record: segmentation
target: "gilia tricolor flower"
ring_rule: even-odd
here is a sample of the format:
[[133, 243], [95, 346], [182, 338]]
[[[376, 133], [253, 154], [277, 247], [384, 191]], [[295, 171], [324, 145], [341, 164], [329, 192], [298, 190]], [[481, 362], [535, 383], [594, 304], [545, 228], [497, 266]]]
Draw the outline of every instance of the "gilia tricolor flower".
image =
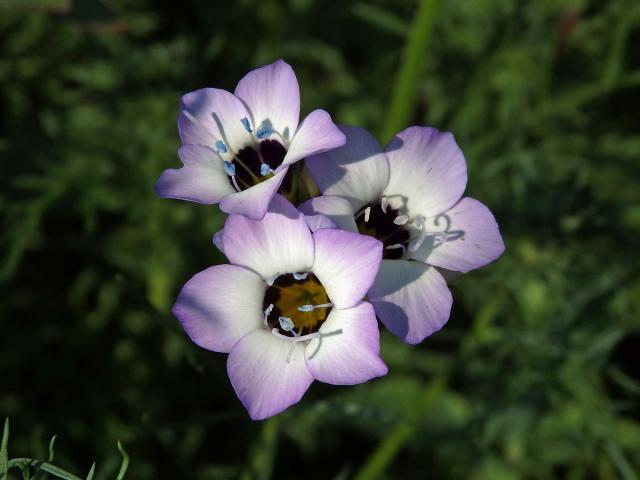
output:
[[299, 401], [314, 379], [335, 385], [357, 384], [387, 373], [387, 368], [379, 356], [379, 333], [373, 306], [362, 300], [374, 281], [381, 261], [382, 243], [371, 237], [336, 229], [324, 229], [311, 233], [301, 213], [280, 195], [275, 195], [263, 220], [252, 220], [240, 215], [230, 215], [218, 240], [231, 264], [210, 267], [189, 280], [180, 293], [173, 310], [191, 339], [197, 344], [209, 350], [228, 353], [228, 373], [235, 391], [253, 419], [262, 419], [278, 413]]
[[467, 174], [465, 158], [450, 133], [442, 133], [432, 128], [411, 127], [396, 135], [383, 152], [377, 141], [364, 128], [340, 127], [347, 137], [347, 143], [341, 148], [309, 158], [306, 163], [312, 177], [325, 196], [313, 198], [299, 208], [309, 215], [308, 220], [313, 229], [335, 226], [373, 236], [384, 242], [384, 253], [380, 271], [368, 295], [378, 316], [389, 330], [408, 343], [417, 343], [443, 326], [449, 318], [453, 298], [443, 277], [435, 267], [464, 273], [498, 259], [504, 250], [504, 245], [493, 215], [483, 204], [471, 198], [461, 198], [466, 186]]
[[314, 110], [298, 125], [300, 109], [299, 87], [295, 74], [289, 65], [281, 60], [250, 72], [240, 80], [233, 94], [222, 89], [206, 88], [189, 93], [182, 97], [178, 119], [179, 132], [183, 145], [178, 152], [183, 165], [181, 169], [169, 169], [164, 171], [154, 187], [160, 197], [181, 199], [207, 204], [219, 204], [223, 212], [242, 214], [254, 219], [261, 219], [267, 210], [269, 202], [277, 191], [288, 193], [291, 187], [289, 167], [294, 163], [310, 155], [326, 151], [344, 144], [345, 138], [325, 110]]

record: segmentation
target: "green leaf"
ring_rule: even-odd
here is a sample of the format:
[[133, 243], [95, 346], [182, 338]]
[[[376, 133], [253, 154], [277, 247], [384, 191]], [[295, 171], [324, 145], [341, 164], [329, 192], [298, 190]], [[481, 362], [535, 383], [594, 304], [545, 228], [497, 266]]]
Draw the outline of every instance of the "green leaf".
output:
[[638, 476], [634, 473], [633, 468], [618, 445], [611, 441], [607, 441], [606, 445], [606, 449], [609, 455], [617, 469], [622, 479], [627, 480], [638, 480]]
[[2, 441], [0, 448], [0, 480], [6, 480], [8, 476], [8, 449], [9, 427], [9, 419], [7, 418], [5, 422], [3, 434]]
[[94, 462], [86, 478], [86, 480], [93, 480], [94, 475], [95, 473], [95, 469], [96, 465], [95, 462]]
[[122, 459], [122, 463], [119, 471], [116, 480], [123, 480], [129, 465], [129, 456], [126, 451], [122, 445], [120, 441], [118, 441], [117, 445], [120, 452], [123, 458]]
[[[65, 480], [82, 480], [82, 479], [52, 464], [31, 458], [13, 458], [8, 463], [8, 469], [17, 468], [21, 470], [25, 473], [29, 471], [29, 468], [33, 468], [40, 473], [45, 472], [58, 478]], [[95, 463], [90, 474], [93, 477], [93, 472], [95, 465]]]
[[54, 450], [55, 442], [57, 438], [57, 435], [55, 435], [51, 438], [49, 446], [49, 453], [48, 462], [52, 462], [54, 459]]

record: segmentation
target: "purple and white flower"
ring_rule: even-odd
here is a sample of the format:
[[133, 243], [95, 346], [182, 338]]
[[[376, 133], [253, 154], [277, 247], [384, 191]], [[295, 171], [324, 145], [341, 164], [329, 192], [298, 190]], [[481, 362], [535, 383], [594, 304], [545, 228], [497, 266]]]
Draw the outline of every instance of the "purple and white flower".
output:
[[216, 236], [217, 245], [221, 247], [231, 263], [211, 267], [195, 275], [182, 289], [173, 310], [191, 339], [200, 346], [212, 351], [229, 353], [227, 364], [229, 377], [238, 396], [253, 419], [262, 419], [277, 414], [299, 401], [314, 380], [337, 385], [357, 384], [386, 374], [387, 368], [379, 356], [379, 332], [373, 306], [362, 300], [376, 278], [382, 257], [382, 243], [374, 238], [338, 229], [322, 229], [312, 233], [298, 210], [280, 195], [276, 195], [262, 220], [253, 220], [241, 215], [229, 215], [221, 234]]
[[323, 195], [302, 204], [300, 210], [307, 214], [307, 221], [312, 229], [337, 226], [346, 230], [371, 235], [384, 243], [383, 259], [379, 273], [368, 295], [377, 315], [389, 330], [407, 343], [417, 343], [441, 328], [449, 319], [452, 297], [445, 280], [437, 268], [459, 272], [466, 272], [492, 262], [504, 252], [504, 246], [496, 221], [486, 206], [474, 199], [462, 196], [467, 182], [466, 162], [452, 135], [432, 128], [411, 127], [397, 134], [383, 152], [377, 141], [364, 128], [340, 127], [347, 137], [347, 143], [341, 148], [308, 158], [305, 163]]
[[290, 166], [300, 159], [344, 145], [345, 138], [325, 110], [313, 110], [299, 125], [300, 103], [299, 85], [292, 68], [281, 59], [274, 63], [251, 71], [240, 80], [233, 94], [222, 89], [204, 88], [182, 96], [178, 120], [179, 133], [183, 144], [178, 153], [183, 165], [181, 169], [169, 169], [163, 172], [153, 189], [160, 197], [181, 199], [206, 204], [219, 204], [223, 212], [241, 214], [257, 220], [263, 217], [276, 191], [287, 193], [291, 187]]

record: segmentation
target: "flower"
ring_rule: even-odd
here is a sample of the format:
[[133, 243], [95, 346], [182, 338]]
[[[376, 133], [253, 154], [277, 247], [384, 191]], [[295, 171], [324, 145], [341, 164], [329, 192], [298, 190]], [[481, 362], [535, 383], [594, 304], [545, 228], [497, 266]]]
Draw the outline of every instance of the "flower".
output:
[[262, 220], [252, 220], [241, 215], [230, 215], [217, 239], [231, 264], [213, 266], [195, 275], [182, 289], [173, 310], [191, 339], [200, 346], [212, 351], [229, 353], [227, 367], [232, 386], [253, 419], [263, 419], [278, 413], [299, 401], [314, 380], [337, 385], [356, 384], [387, 374], [387, 368], [379, 356], [379, 332], [373, 306], [361, 300], [374, 282], [382, 258], [382, 243], [371, 237], [336, 229], [324, 229], [311, 233], [301, 213], [280, 195], [276, 195]]
[[432, 128], [411, 127], [397, 134], [383, 152], [377, 141], [364, 128], [340, 127], [347, 137], [347, 143], [341, 148], [308, 158], [306, 163], [312, 177], [324, 195], [311, 199], [299, 208], [308, 215], [307, 220], [312, 229], [338, 226], [345, 229], [370, 235], [381, 240], [384, 245], [383, 259], [379, 273], [368, 295], [377, 315], [389, 330], [407, 343], [418, 343], [444, 325], [449, 317], [453, 298], [438, 268], [459, 272], [466, 272], [492, 262], [504, 252], [504, 245], [495, 219], [486, 206], [474, 199], [462, 196], [467, 182], [466, 162], [452, 135]]
[[292, 68], [282, 60], [252, 71], [240, 80], [233, 94], [222, 89], [206, 88], [188, 93], [182, 97], [178, 119], [178, 128], [183, 145], [178, 152], [183, 168], [164, 170], [153, 190], [161, 197], [182, 199], [207, 204], [219, 204], [223, 212], [242, 214], [254, 219], [261, 219], [267, 210], [270, 200], [278, 190], [287, 193], [291, 187], [289, 168], [292, 164], [312, 154], [323, 152], [343, 145], [346, 139], [324, 110], [314, 110], [298, 125], [300, 109], [299, 86]]

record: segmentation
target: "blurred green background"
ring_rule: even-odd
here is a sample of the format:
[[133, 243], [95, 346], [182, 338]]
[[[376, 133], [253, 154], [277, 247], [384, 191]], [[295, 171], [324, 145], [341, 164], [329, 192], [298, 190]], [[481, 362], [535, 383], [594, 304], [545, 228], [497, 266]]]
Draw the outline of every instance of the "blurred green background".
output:
[[[97, 460], [96, 480], [115, 478], [121, 459], [115, 444], [120, 439], [132, 458], [127, 479], [369, 479], [563, 479], [640, 477], [640, 119], [640, 1], [534, 0], [371, 1], [255, 0], [0, 0], [0, 416], [12, 419], [9, 455], [47, 459], [49, 437], [59, 434], [55, 464], [83, 476]], [[192, 274], [223, 260], [210, 241], [225, 219], [216, 207], [158, 199], [151, 188], [162, 169], [178, 165], [176, 116], [180, 94], [205, 86], [232, 89], [246, 71], [282, 57], [294, 67], [301, 85], [303, 114], [317, 107], [328, 109], [337, 122], [368, 126], [382, 141], [411, 123], [453, 131], [469, 163], [469, 193], [489, 206], [498, 219], [508, 249], [499, 262], [453, 281], [454, 308], [447, 327], [417, 347], [405, 346], [385, 332], [381, 352], [391, 371], [385, 378], [352, 388], [314, 384], [301, 403], [271, 421], [252, 423], [226, 378], [225, 357], [192, 346], [169, 311], [179, 289]]]

